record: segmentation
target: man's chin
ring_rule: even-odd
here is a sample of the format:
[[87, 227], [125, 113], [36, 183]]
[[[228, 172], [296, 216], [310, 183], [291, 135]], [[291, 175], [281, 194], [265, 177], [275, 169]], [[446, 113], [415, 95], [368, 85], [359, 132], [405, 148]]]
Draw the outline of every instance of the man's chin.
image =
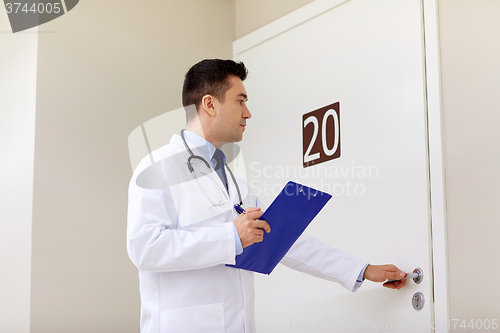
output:
[[232, 143], [241, 142], [243, 138], [243, 135], [241, 134], [237, 135], [236, 135], [232, 138], [226, 143]]
[[217, 147], [218, 146], [222, 147], [224, 145], [230, 143], [234, 143], [241, 142], [244, 136], [240, 135], [238, 136], [237, 136], [222, 142], [218, 141], [216, 142], [212, 142], [213, 145]]

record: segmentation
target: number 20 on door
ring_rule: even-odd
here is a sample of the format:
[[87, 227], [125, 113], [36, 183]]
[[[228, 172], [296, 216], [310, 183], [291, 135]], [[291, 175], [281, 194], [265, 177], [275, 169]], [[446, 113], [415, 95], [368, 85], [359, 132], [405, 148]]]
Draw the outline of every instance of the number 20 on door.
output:
[[303, 166], [304, 168], [341, 157], [340, 132], [340, 101], [332, 104], [304, 114], [302, 119], [303, 127]]

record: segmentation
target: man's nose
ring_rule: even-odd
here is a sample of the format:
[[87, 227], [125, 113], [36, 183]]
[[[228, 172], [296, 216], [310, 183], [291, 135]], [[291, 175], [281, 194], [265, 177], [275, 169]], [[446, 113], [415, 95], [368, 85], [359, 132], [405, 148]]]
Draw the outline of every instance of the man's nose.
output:
[[243, 111], [243, 118], [248, 119], [250, 119], [252, 116], [247, 106], [245, 104], [245, 107]]

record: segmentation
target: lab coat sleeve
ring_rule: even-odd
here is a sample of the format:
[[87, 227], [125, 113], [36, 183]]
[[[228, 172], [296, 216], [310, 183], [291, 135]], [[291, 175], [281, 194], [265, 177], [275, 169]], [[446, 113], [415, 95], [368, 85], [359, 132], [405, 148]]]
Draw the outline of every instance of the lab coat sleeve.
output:
[[337, 282], [350, 291], [355, 291], [359, 288], [360, 284], [357, 279], [367, 262], [352, 256], [345, 252], [338, 249], [331, 248], [319, 241], [317, 238], [303, 234], [299, 238], [294, 244], [282, 260], [281, 263], [290, 268], [330, 281]]
[[[350, 255], [342, 250], [331, 248], [314, 237], [302, 234], [290, 249], [280, 263], [290, 268], [330, 281], [337, 282], [347, 289], [354, 292], [359, 288], [362, 282], [357, 282], [360, 273], [368, 263], [362, 260]], [[258, 207], [264, 207], [258, 198], [257, 203]]]
[[176, 228], [175, 213], [170, 195], [169, 189], [145, 189], [138, 186], [132, 180], [129, 190], [129, 200], [127, 238], [127, 248], [129, 256], [134, 264], [141, 270], [155, 272], [179, 271], [203, 268], [223, 264], [234, 264], [236, 252], [233, 224], [226, 221], [209, 225]]

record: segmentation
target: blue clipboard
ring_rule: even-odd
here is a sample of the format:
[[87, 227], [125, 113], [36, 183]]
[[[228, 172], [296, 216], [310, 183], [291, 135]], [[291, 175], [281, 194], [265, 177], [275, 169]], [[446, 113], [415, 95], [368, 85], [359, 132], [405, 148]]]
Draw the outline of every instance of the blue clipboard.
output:
[[310, 223], [332, 197], [331, 195], [297, 183], [291, 181], [286, 184], [284, 188], [265, 212], [260, 219], [265, 221], [271, 226], [271, 233], [265, 233], [262, 242], [254, 244], [244, 249], [243, 253], [236, 256], [236, 261], [235, 265], [225, 265], [269, 275]]

